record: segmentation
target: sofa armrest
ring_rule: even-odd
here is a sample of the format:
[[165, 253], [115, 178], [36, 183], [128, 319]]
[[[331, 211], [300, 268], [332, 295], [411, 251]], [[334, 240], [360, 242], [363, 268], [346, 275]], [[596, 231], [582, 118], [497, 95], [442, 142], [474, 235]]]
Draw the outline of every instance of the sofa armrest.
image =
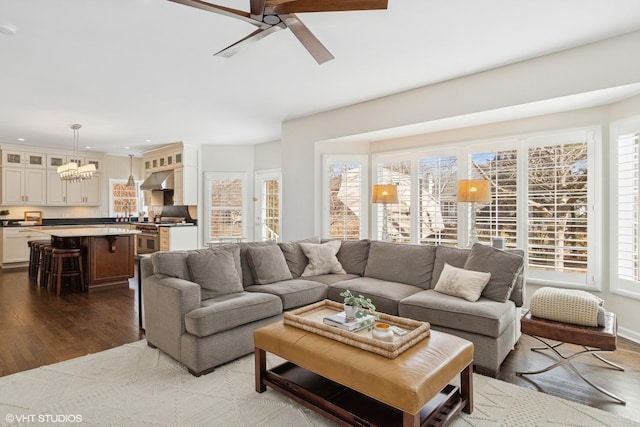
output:
[[181, 341], [182, 335], [185, 331], [185, 314], [201, 306], [201, 289], [199, 285], [193, 282], [171, 277], [161, 278], [151, 275], [142, 279], [145, 326], [145, 334], [148, 342], [180, 361]]

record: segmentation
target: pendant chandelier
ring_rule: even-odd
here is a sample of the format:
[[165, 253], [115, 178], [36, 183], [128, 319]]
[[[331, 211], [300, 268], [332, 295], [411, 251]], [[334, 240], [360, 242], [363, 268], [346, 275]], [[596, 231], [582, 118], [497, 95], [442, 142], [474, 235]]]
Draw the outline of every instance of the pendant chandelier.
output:
[[79, 138], [79, 129], [83, 126], [79, 124], [74, 124], [70, 126], [73, 131], [73, 158], [68, 162], [58, 167], [57, 172], [61, 180], [75, 182], [91, 179], [96, 169], [94, 164], [90, 163], [83, 165], [78, 165], [77, 155]]

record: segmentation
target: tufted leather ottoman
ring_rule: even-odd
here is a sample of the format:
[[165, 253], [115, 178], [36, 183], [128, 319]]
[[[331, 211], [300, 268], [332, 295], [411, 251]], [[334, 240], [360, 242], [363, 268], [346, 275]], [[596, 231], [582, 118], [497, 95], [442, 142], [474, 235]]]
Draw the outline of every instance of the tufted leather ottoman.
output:
[[[286, 325], [280, 321], [256, 330], [254, 334], [256, 373], [256, 391], [264, 393], [267, 385], [342, 425], [391, 425], [414, 426], [438, 424], [446, 425], [461, 409], [470, 414], [473, 408], [472, 366], [473, 358], [473, 344], [461, 338], [436, 331], [431, 331], [431, 336], [418, 343], [392, 360], [295, 327]], [[272, 353], [290, 362], [266, 371], [266, 352]], [[461, 384], [460, 389], [449, 384], [459, 373]]]

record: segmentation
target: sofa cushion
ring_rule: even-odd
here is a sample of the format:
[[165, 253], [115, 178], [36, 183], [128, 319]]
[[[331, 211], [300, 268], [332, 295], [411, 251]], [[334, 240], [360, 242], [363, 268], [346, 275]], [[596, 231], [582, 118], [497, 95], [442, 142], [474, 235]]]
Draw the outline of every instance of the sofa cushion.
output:
[[402, 283], [394, 282], [368, 277], [356, 277], [356, 278], [345, 281], [335, 283], [330, 285], [327, 292], [327, 298], [342, 303], [344, 299], [339, 294], [345, 290], [349, 289], [353, 295], [362, 295], [371, 299], [377, 311], [393, 315], [398, 315], [398, 305], [399, 301], [411, 295], [423, 290], [422, 288]]
[[238, 245], [240, 248], [240, 257], [242, 274], [243, 286], [245, 287], [249, 286], [254, 285], [254, 281], [253, 276], [251, 269], [249, 265], [248, 256], [248, 249], [252, 247], [272, 246], [276, 246], [275, 241], [261, 241], [259, 242], [247, 242], [239, 243]]
[[269, 294], [259, 293], [240, 292], [218, 296], [202, 302], [201, 307], [193, 310], [185, 315], [185, 328], [189, 333], [200, 337], [204, 337], [242, 325], [276, 315], [282, 312], [282, 303], [278, 297]]
[[432, 282], [430, 288], [433, 289], [437, 283], [445, 263], [458, 268], [463, 268], [470, 252], [470, 249], [464, 249], [447, 246], [440, 245], [436, 246]]
[[299, 244], [300, 242], [321, 244], [320, 237], [311, 237], [304, 240], [280, 243], [278, 244], [284, 255], [288, 266], [294, 278], [300, 277], [304, 271], [308, 263], [308, 260]]
[[521, 272], [523, 268], [524, 261], [523, 257], [513, 251], [508, 252], [485, 245], [476, 243], [473, 246], [464, 267], [465, 269], [491, 273], [491, 277], [488, 283], [482, 292], [482, 296], [499, 302], [505, 302], [509, 297], [515, 284], [517, 277]]
[[301, 242], [300, 246], [308, 260], [308, 263], [300, 277], [314, 276], [333, 273], [342, 274], [346, 273], [336, 256], [341, 246], [341, 241], [337, 240], [333, 240], [325, 243], [319, 244]]
[[313, 276], [308, 276], [303, 278], [306, 280], [315, 281], [329, 285], [339, 282], [356, 278], [361, 276], [354, 274], [350, 274], [328, 274]]
[[286, 310], [306, 305], [317, 302], [326, 298], [327, 294], [327, 287], [324, 283], [297, 278], [290, 280], [272, 283], [265, 285], [254, 285], [245, 289], [249, 292], [258, 292], [267, 293], [278, 296], [282, 301], [283, 309]]
[[252, 247], [247, 250], [247, 257], [253, 276], [255, 284], [263, 285], [293, 278], [289, 270], [286, 261], [282, 252], [277, 245], [268, 246]]
[[[369, 239], [364, 239], [360, 240], [343, 240], [341, 246], [336, 256], [347, 274], [356, 274], [360, 276], [364, 275], [369, 253], [370, 243]], [[330, 241], [329, 239], [322, 239], [323, 243]]]
[[434, 290], [441, 293], [466, 299], [468, 301], [473, 302], [477, 301], [488, 282], [491, 277], [491, 273], [486, 273], [458, 268], [445, 263], [444, 267]]
[[417, 286], [428, 290], [431, 284], [436, 247], [431, 245], [419, 245], [372, 241], [370, 245], [369, 254], [364, 276], [389, 281], [397, 282], [409, 285]]
[[435, 290], [426, 290], [410, 296], [399, 302], [399, 315], [421, 321], [426, 321], [434, 325], [497, 338], [511, 325], [516, 321], [516, 311], [515, 304], [511, 301], [502, 303], [481, 297], [477, 302], [470, 302], [463, 299], [436, 292]]
[[156, 252], [151, 255], [151, 259], [153, 267], [153, 273], [156, 275], [161, 275], [164, 277], [174, 277], [186, 280], [191, 281], [190, 273], [186, 262], [188, 254], [188, 251], [173, 251], [169, 252]]
[[242, 283], [234, 262], [234, 252], [240, 252], [237, 246], [232, 248], [201, 251], [190, 251], [187, 257], [187, 264], [193, 281], [201, 286], [202, 290], [202, 299], [206, 299], [221, 295], [238, 292], [242, 291]]

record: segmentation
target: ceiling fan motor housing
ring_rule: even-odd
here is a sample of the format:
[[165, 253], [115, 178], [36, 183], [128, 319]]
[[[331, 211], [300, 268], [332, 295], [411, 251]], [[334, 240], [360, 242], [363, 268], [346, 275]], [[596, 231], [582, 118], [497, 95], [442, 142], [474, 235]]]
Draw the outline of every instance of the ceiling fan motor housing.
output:
[[270, 25], [276, 25], [280, 23], [281, 21], [281, 19], [276, 15], [265, 15], [263, 18], [263, 22]]

